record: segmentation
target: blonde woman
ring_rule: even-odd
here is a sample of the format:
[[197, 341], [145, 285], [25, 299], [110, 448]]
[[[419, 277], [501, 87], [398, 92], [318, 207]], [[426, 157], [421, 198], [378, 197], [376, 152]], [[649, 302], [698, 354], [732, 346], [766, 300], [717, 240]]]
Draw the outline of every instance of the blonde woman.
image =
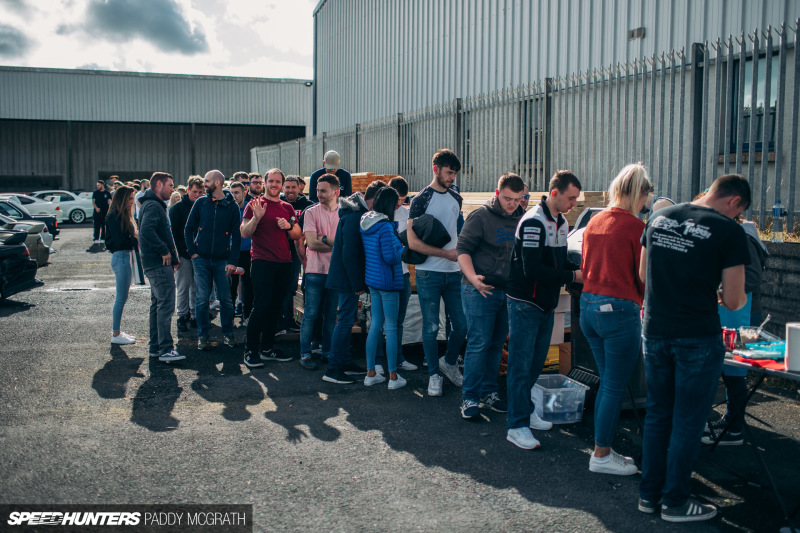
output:
[[112, 344], [132, 344], [136, 341], [134, 336], [126, 334], [120, 330], [122, 313], [127, 300], [132, 276], [130, 253], [136, 245], [137, 232], [133, 214], [134, 210], [134, 195], [135, 191], [132, 187], [122, 186], [114, 192], [106, 219], [106, 248], [112, 253], [111, 266], [116, 278], [116, 295], [112, 313]]
[[181, 193], [177, 190], [172, 193], [172, 194], [169, 201], [168, 208], [171, 207], [181, 200]]
[[653, 185], [641, 163], [625, 166], [612, 182], [609, 189], [610, 201], [609, 207], [591, 219], [584, 233], [581, 270], [585, 282], [581, 301], [580, 325], [592, 350], [600, 375], [600, 384], [595, 403], [595, 448], [590, 460], [589, 471], [619, 475], [631, 475], [639, 471], [631, 458], [618, 455], [611, 447], [617, 427], [623, 394], [639, 355], [642, 329], [640, 313], [644, 295], [644, 282], [638, 277], [641, 249], [640, 241], [645, 225], [637, 216], [647, 200]]

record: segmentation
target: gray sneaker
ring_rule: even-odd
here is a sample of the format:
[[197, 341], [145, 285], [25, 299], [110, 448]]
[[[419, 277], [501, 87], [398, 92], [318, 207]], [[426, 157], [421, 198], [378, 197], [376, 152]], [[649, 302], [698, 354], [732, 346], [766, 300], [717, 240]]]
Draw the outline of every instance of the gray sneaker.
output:
[[461, 373], [457, 364], [453, 365], [447, 364], [444, 357], [439, 358], [439, 366], [441, 371], [452, 383], [458, 387], [462, 387], [463, 383], [463, 377]]
[[661, 512], [661, 519], [670, 522], [687, 522], [708, 520], [716, 516], [717, 510], [714, 506], [706, 504], [702, 504], [693, 499], [689, 499], [683, 506], [677, 507], [668, 507], [662, 505]]
[[207, 351], [210, 347], [210, 342], [208, 336], [198, 337], [198, 349], [202, 351]]
[[430, 396], [442, 396], [442, 390], [443, 378], [440, 374], [435, 374], [429, 377], [428, 394]]

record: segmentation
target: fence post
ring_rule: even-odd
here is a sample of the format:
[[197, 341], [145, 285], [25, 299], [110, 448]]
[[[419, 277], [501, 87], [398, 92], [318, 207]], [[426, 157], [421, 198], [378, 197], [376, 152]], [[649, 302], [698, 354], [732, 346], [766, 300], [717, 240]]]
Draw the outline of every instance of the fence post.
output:
[[703, 128], [702, 118], [703, 104], [703, 83], [702, 68], [700, 64], [703, 59], [703, 43], [692, 43], [691, 48], [691, 95], [690, 106], [691, 126], [690, 149], [690, 162], [689, 199], [693, 198], [700, 192], [702, 180], [701, 172], [702, 154], [702, 147], [701, 143]]
[[457, 97], [455, 104], [455, 150], [463, 160], [464, 156], [462, 145], [462, 118], [461, 114], [462, 108], [462, 99]]
[[359, 135], [361, 127], [361, 124], [355, 124], [355, 147], [354, 151], [355, 155], [355, 159], [353, 167], [355, 168], [355, 172], [358, 172], [359, 164]]
[[403, 113], [398, 113], [397, 116], [397, 170], [395, 174], [399, 175], [403, 173], [402, 160], [403, 154], [402, 131], [402, 127]]
[[327, 132], [323, 132], [322, 135], [322, 149], [323, 157], [326, 152], [326, 148]]
[[302, 176], [301, 170], [302, 166], [302, 148], [301, 139], [298, 138], [296, 142], [297, 142], [298, 156], [298, 166], [297, 175]]
[[544, 108], [544, 120], [543, 151], [542, 171], [543, 183], [545, 187], [547, 182], [552, 174], [552, 95], [553, 78], [545, 78]]

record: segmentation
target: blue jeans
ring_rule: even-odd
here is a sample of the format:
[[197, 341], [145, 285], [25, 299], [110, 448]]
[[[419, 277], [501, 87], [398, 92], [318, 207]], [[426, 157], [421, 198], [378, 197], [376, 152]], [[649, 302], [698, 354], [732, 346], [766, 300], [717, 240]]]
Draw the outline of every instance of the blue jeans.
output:
[[374, 370], [378, 346], [382, 341], [382, 330], [385, 330], [386, 340], [386, 353], [389, 372], [397, 372], [397, 341], [400, 291], [386, 291], [370, 288], [371, 302], [371, 322], [366, 343], [367, 370]]
[[111, 267], [115, 274], [116, 282], [116, 295], [112, 313], [112, 331], [119, 331], [121, 326], [121, 318], [124, 307], [127, 300], [131, 283], [132, 273], [130, 259], [131, 250], [115, 251], [111, 259]]
[[445, 355], [445, 361], [452, 366], [457, 363], [460, 351], [466, 339], [467, 327], [461, 300], [461, 272], [441, 272], [421, 270], [416, 270], [416, 282], [422, 318], [422, 334], [423, 348], [428, 366], [429, 375], [440, 374], [437, 336], [439, 331], [440, 299], [444, 301], [446, 314], [449, 316], [452, 328], [447, 337], [447, 349]]
[[508, 407], [507, 429], [529, 427], [530, 417], [534, 407], [531, 397], [531, 389], [538, 379], [547, 356], [554, 323], [554, 312], [547, 313], [532, 305], [507, 298], [507, 305], [509, 321], [509, 340], [507, 385]]
[[[641, 344], [641, 330], [640, 305], [630, 300], [610, 297], [584, 292], [581, 297], [580, 326], [590, 346], [597, 365], [600, 377], [600, 384], [595, 403], [595, 445], [599, 447], [611, 447], [618, 424], [623, 396], [638, 358]], [[604, 311], [599, 308], [605, 305], [611, 305], [612, 311]]]
[[692, 471], [700, 452], [703, 430], [716, 393], [724, 358], [724, 348], [720, 334], [711, 336], [695, 338], [644, 338], [644, 356], [647, 390], [647, 408], [643, 438], [642, 480], [640, 484], [640, 498], [655, 502], [661, 497], [667, 507], [683, 506], [689, 497]]
[[216, 292], [221, 305], [221, 325], [223, 335], [233, 335], [234, 331], [233, 322], [233, 305], [229, 288], [229, 279], [225, 272], [226, 260], [211, 260], [199, 256], [192, 259], [196, 287], [195, 310], [198, 337], [208, 337], [210, 325], [209, 312], [209, 302], [211, 294], [211, 284], [213, 279], [214, 286], [218, 288]]
[[[311, 355], [311, 343], [314, 330], [314, 326], [318, 316], [322, 311], [323, 319], [322, 351], [324, 355], [330, 354], [331, 340], [336, 322], [337, 304], [337, 292], [324, 287], [327, 279], [327, 274], [307, 273], [304, 295], [304, 312], [302, 320], [300, 336], [300, 355]], [[325, 309], [320, 309], [323, 305]]]
[[[404, 274], [404, 288], [399, 293], [398, 329], [397, 336], [397, 359], [398, 365], [405, 361], [402, 352], [402, 343], [404, 328], [403, 324], [406, 316], [408, 304], [411, 294], [410, 273]], [[385, 357], [383, 344], [379, 342], [376, 361], [379, 362]]]
[[468, 327], [467, 343], [465, 352], [462, 394], [463, 399], [478, 402], [484, 397], [499, 390], [497, 380], [502, 354], [503, 345], [508, 334], [508, 311], [505, 291], [493, 289], [491, 294], [484, 298], [472, 284], [461, 284], [463, 309]]
[[330, 371], [340, 369], [351, 363], [350, 349], [352, 328], [355, 322], [358, 305], [358, 297], [355, 293], [339, 292], [338, 301], [338, 319], [335, 326], [331, 340], [331, 351], [327, 366]]

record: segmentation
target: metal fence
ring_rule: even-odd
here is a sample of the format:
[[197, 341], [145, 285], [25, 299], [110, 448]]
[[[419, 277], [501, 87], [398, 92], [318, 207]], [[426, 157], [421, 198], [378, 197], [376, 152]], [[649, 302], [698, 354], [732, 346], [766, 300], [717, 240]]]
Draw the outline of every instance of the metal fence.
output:
[[800, 88], [797, 20], [792, 24], [693, 45], [689, 50], [670, 51], [624, 64], [611, 65], [447, 103], [411, 113], [399, 114], [382, 120], [279, 145], [254, 149], [259, 172], [276, 165], [287, 172], [308, 175], [320, 166], [325, 150], [338, 150], [344, 167], [353, 172], [404, 175], [414, 191], [422, 188], [431, 180], [430, 159], [437, 148], [452, 147], [460, 156], [463, 166], [458, 185], [465, 191], [491, 191], [504, 171], [520, 173], [532, 190], [545, 190], [549, 176], [558, 168], [571, 168], [583, 182], [585, 190], [604, 190], [622, 166], [640, 160], [648, 167], [659, 194], [687, 202], [721, 174], [734, 172], [746, 175], [752, 185], [754, 200], [749, 213], [765, 225], [772, 203], [780, 199], [789, 212], [789, 227], [793, 227], [797, 211], [798, 116]]

